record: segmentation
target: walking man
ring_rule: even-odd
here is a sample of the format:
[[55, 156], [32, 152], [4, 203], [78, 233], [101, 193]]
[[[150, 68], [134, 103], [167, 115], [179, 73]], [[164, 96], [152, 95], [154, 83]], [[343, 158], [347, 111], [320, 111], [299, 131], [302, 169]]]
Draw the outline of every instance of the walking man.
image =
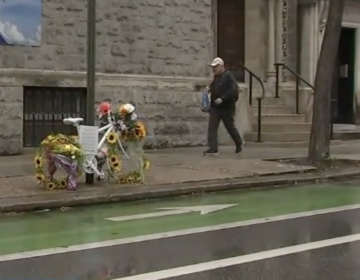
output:
[[218, 153], [218, 128], [221, 120], [236, 145], [235, 153], [240, 153], [243, 148], [243, 141], [235, 125], [235, 119], [234, 121], [236, 103], [238, 99], [238, 88], [237, 83], [232, 73], [224, 68], [224, 61], [218, 57], [213, 60], [211, 64], [214, 75], [214, 79], [210, 85], [211, 107], [209, 112], [208, 135], [208, 147], [210, 148], [203, 153], [207, 155], [214, 155]]

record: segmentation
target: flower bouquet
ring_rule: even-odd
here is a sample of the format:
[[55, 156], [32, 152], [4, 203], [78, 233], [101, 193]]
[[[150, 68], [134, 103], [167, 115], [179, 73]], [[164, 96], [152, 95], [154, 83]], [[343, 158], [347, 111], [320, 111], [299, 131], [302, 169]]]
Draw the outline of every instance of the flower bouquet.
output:
[[[99, 105], [98, 114], [103, 126], [107, 124], [108, 117], [110, 113], [114, 121], [116, 129], [116, 133], [110, 133], [107, 137], [106, 143], [108, 150], [108, 158], [110, 161], [110, 170], [113, 174], [117, 171], [122, 171], [121, 175], [117, 177], [117, 181], [124, 184], [140, 182], [144, 182], [144, 170], [150, 169], [150, 162], [145, 156], [143, 150], [143, 141], [146, 136], [146, 128], [144, 123], [138, 120], [134, 105], [130, 103], [121, 104], [118, 108], [117, 112], [111, 112], [111, 105], [108, 100]], [[122, 170], [123, 165], [118, 154], [116, 153], [120, 152], [118, 148], [118, 139], [126, 145], [128, 155], [129, 155], [131, 163], [135, 164], [135, 171], [133, 166], [131, 167], [131, 171], [126, 173]]]
[[[42, 141], [38, 150], [35, 156], [35, 161], [36, 177], [39, 184], [43, 185], [49, 189], [63, 188], [67, 188], [74, 191], [77, 187], [77, 179], [81, 172], [80, 169], [83, 159], [83, 153], [77, 136], [68, 136], [61, 134], [51, 134]], [[57, 171], [57, 167], [61, 167], [68, 175], [64, 178], [55, 180], [54, 175]], [[44, 168], [44, 163], [47, 162], [48, 172], [47, 176]]]

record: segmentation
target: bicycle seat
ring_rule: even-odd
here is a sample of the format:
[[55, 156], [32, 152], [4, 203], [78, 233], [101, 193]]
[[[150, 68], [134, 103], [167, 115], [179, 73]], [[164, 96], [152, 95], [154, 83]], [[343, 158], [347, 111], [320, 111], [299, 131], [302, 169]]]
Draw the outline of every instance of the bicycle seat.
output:
[[79, 123], [84, 121], [84, 119], [82, 118], [66, 118], [62, 120], [64, 121], [63, 122], [66, 124], [75, 125]]

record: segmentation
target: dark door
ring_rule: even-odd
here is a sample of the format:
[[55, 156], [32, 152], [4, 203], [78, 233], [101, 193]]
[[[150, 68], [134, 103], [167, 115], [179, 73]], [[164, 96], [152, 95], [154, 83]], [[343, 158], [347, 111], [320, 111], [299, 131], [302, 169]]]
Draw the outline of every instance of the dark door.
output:
[[334, 120], [336, 123], [349, 124], [355, 124], [354, 107], [354, 92], [355, 70], [355, 29], [351, 28], [343, 28], [340, 37], [337, 61], [335, 68], [334, 75], [333, 88], [334, 88], [332, 96], [336, 99], [336, 103], [333, 104]]
[[245, 31], [245, 25], [244, 0], [218, 0], [217, 3], [218, 7], [217, 24], [217, 36], [218, 56], [224, 60], [226, 68], [233, 71], [237, 80], [240, 81], [244, 81], [244, 74], [242, 69], [239, 64], [244, 62], [244, 53]]
[[72, 134], [73, 135], [77, 134], [76, 129], [72, 126], [63, 124], [63, 119], [69, 117], [81, 117], [85, 119], [86, 109], [86, 89], [84, 88], [47, 87], [24, 87], [23, 92], [24, 96], [23, 139], [24, 147], [37, 147], [45, 137], [52, 133]]

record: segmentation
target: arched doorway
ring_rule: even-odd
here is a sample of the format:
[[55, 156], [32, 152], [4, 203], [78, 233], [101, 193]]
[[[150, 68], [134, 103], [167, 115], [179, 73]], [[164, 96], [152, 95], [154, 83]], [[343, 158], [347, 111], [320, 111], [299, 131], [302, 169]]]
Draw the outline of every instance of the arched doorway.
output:
[[222, 58], [225, 62], [227, 69], [232, 70], [235, 76], [238, 81], [244, 81], [244, 73], [239, 64], [244, 62], [245, 31], [245, 0], [217, 0], [217, 55]]

